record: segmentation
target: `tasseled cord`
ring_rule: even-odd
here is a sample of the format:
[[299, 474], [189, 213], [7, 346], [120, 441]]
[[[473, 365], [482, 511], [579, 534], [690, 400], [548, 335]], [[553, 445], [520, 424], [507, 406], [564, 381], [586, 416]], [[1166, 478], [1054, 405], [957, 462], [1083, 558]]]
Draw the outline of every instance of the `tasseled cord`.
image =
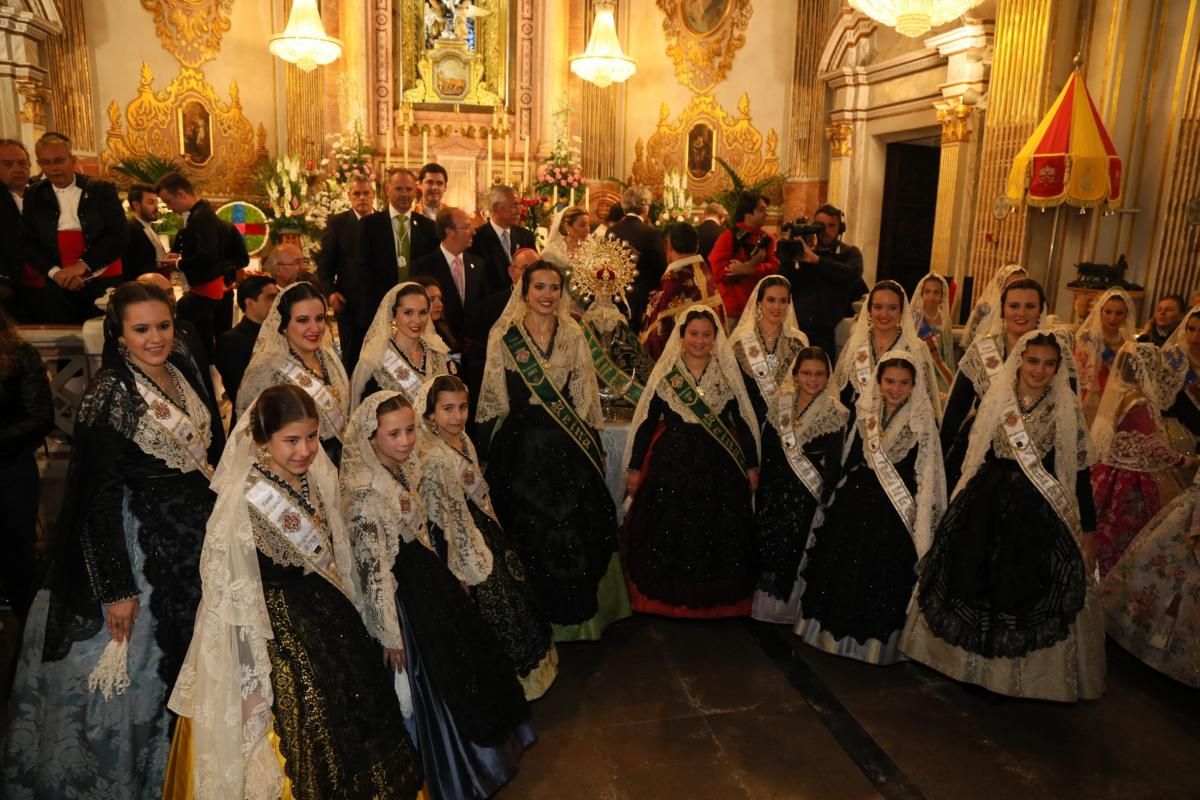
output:
[[107, 702], [115, 694], [123, 694], [130, 684], [128, 672], [128, 638], [125, 641], [118, 643], [113, 639], [106, 645], [98, 662], [88, 679], [89, 691], [100, 691]]

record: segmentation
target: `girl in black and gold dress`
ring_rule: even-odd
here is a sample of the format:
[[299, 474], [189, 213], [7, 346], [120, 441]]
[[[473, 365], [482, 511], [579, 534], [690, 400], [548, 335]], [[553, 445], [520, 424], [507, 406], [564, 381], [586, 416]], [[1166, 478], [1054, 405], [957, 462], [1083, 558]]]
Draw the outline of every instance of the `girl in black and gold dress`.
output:
[[[171, 708], [191, 719], [193, 782], [198, 797], [279, 797], [285, 772], [296, 800], [415, 798], [421, 786], [419, 763], [404, 728], [391, 672], [360, 618], [361, 594], [352, 576], [353, 558], [340, 513], [336, 471], [320, 446], [317, 408], [309, 395], [297, 386], [279, 385], [264, 390], [234, 429], [212, 484], [219, 497], [208, 526], [201, 566], [204, 589], [191, 646], [171, 699]], [[278, 736], [278, 755], [267, 734], [273, 729]]]

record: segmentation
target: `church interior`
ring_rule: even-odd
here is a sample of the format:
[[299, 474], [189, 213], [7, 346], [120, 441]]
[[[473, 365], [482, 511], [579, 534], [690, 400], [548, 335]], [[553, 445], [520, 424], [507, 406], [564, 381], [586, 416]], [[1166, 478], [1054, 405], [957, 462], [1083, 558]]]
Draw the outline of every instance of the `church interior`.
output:
[[[960, 337], [991, 280], [1013, 263], [1045, 289], [1047, 313], [1065, 326], [1082, 323], [1105, 290], [1120, 285], [1147, 326], [1159, 298], [1177, 295], [1200, 304], [1200, 0], [0, 0], [0, 137], [21, 143], [38, 173], [35, 145], [49, 132], [68, 139], [78, 172], [114, 184], [119, 195], [178, 171], [244, 236], [251, 272], [264, 270], [276, 248], [291, 244], [315, 265], [329, 219], [347, 209], [352, 176], [368, 176], [384, 209], [388, 171], [439, 163], [446, 174], [444, 204], [464, 210], [474, 226], [487, 225], [493, 187], [508, 186], [540, 251], [565, 208], [586, 209], [594, 229], [634, 186], [652, 195], [646, 222], [664, 232], [677, 222], [700, 223], [714, 203], [731, 212], [747, 190], [766, 198], [765, 230], [782, 239], [829, 206], [840, 210], [839, 238], [861, 250], [863, 284], [895, 280], [915, 302], [927, 272], [945, 276], [951, 329]], [[531, 707], [538, 738], [499, 798], [904, 798], [1183, 798], [1200, 796], [1200, 695], [1109, 642], [1105, 697], [1075, 704], [998, 697], [907, 661], [882, 668], [807, 648], [787, 627], [745, 619], [683, 620], [638, 615], [615, 626], [603, 641], [561, 644], [557, 685]], [[38, 453], [41, 487], [39, 542], [51, 535], [67, 477], [73, 416], [101, 358], [100, 320], [70, 326], [25, 319], [19, 329], [49, 370], [55, 429]], [[0, 688], [12, 686], [21, 623], [0, 610]], [[167, 246], [187, 219], [163, 208], [153, 227]], [[1191, 585], [1188, 603], [1200, 638], [1200, 585]], [[849, 308], [835, 331], [838, 348], [853, 334]]]

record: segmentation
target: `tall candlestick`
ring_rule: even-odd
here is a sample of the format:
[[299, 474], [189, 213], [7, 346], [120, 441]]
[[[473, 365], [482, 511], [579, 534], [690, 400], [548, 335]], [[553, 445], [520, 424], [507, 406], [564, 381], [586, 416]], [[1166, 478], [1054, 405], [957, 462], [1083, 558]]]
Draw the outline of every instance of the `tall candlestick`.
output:
[[402, 166], [407, 168], [409, 164], [409, 109], [405, 103], [401, 108], [401, 121], [403, 145], [403, 161]]
[[553, 188], [552, 210], [557, 210], [558, 202], [558, 187], [557, 182]]
[[584, 208], [590, 213], [591, 208], [590, 203], [590, 186], [585, 186], [584, 193]]
[[529, 158], [530, 138], [528, 135], [524, 140], [524, 151], [522, 177], [522, 185], [527, 188], [530, 186], [529, 175]]
[[503, 176], [502, 183], [508, 185], [511, 180], [510, 174], [511, 146], [511, 131], [505, 128], [504, 135], [504, 158], [503, 167], [504, 171]]
[[486, 164], [485, 187], [490, 188], [493, 182], [493, 135], [490, 129], [487, 136], [487, 155]]
[[429, 163], [428, 158], [428, 136], [429, 134], [428, 129], [422, 129], [422, 155], [421, 159], [422, 165]]
[[393, 140], [393, 130], [395, 122], [395, 115], [393, 111], [389, 116], [386, 134], [384, 168], [385, 172], [390, 164]]

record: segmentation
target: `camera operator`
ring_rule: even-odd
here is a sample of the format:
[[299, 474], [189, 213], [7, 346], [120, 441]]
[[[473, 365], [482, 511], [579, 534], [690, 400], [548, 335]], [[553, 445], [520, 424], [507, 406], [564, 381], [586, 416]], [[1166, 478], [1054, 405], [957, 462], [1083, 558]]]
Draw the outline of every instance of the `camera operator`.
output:
[[766, 220], [768, 203], [765, 197], [757, 194], [744, 194], [740, 199], [737, 207], [735, 227], [722, 232], [714, 244], [709, 260], [726, 313], [728, 324], [733, 327], [745, 306], [751, 292], [760, 279], [777, 271], [776, 240], [762, 229]]
[[835, 352], [835, 329], [840, 321], [853, 313], [851, 303], [866, 293], [867, 288], [862, 278], [864, 257], [859, 249], [840, 240], [845, 231], [843, 212], [832, 205], [826, 204], [818, 208], [811, 223], [805, 224], [803, 220], [784, 227], [785, 239], [781, 239], [779, 274], [791, 281], [794, 307], [799, 326], [809, 338], [810, 344], [821, 347], [831, 354]]

